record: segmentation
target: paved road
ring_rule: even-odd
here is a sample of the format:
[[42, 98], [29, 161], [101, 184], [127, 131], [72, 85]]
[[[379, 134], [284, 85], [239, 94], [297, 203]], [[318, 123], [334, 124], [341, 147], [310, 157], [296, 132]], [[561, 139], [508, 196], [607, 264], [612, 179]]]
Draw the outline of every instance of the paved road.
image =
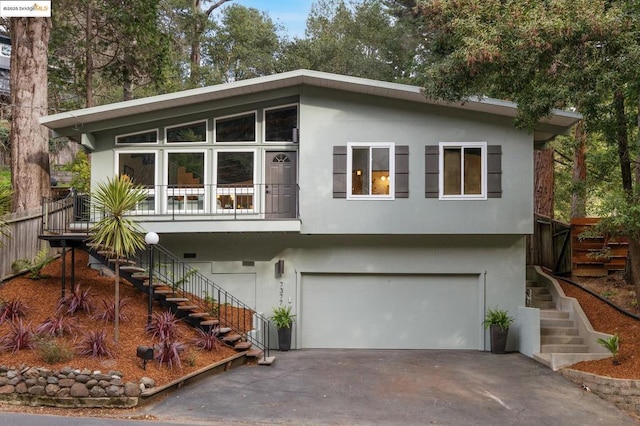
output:
[[207, 378], [173, 393], [161, 400], [149, 404], [140, 409], [164, 422], [209, 424], [383, 425], [531, 425], [638, 425], [635, 421], [611, 404], [569, 382], [557, 373], [520, 354], [495, 355], [476, 351], [320, 350], [298, 350], [284, 353], [275, 352], [277, 359], [273, 366], [244, 366], [223, 374]]

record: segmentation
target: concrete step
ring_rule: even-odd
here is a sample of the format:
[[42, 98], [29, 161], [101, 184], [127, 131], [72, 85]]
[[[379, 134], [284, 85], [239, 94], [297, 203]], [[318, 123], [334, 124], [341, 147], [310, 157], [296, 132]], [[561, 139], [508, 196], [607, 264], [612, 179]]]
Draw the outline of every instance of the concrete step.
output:
[[588, 353], [588, 346], [586, 345], [557, 344], [552, 344], [550, 345], [540, 345], [541, 352], [546, 353]]
[[574, 321], [571, 319], [543, 318], [545, 319], [541, 318], [540, 322], [540, 326], [543, 327], [574, 327], [575, 325]]
[[556, 303], [551, 301], [533, 301], [531, 305], [531, 307], [542, 309], [555, 309], [556, 307]]
[[540, 310], [540, 318], [543, 319], [568, 319], [571, 317], [570, 316], [569, 312], [566, 312], [558, 310]]
[[535, 287], [542, 288], [546, 288], [546, 286], [541, 285], [538, 281], [534, 280], [526, 280], [526, 287], [529, 288], [537, 288]]
[[579, 335], [578, 329], [575, 327], [541, 327], [540, 332], [541, 336], [554, 335], [575, 336]]
[[552, 302], [553, 298], [551, 294], [549, 293], [543, 294], [545, 293], [538, 293], [540, 294], [536, 294], [532, 295], [532, 302]]
[[567, 344], [574, 345], [584, 345], [584, 340], [581, 336], [551, 335], [545, 335], [541, 337], [541, 345], [563, 345]]
[[527, 287], [527, 290], [529, 290], [533, 297], [534, 296], [542, 294], [550, 294], [549, 289], [546, 287]]

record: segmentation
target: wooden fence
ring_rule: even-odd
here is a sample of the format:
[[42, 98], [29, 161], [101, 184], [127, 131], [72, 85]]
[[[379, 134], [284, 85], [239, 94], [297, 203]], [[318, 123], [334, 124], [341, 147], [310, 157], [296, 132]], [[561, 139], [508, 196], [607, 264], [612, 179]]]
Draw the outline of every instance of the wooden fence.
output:
[[534, 215], [534, 234], [528, 238], [527, 265], [539, 265], [547, 268], [559, 275], [571, 273], [571, 225], [539, 215]]
[[56, 254], [60, 251], [57, 249], [50, 249], [48, 242], [38, 239], [41, 227], [42, 217], [42, 211], [40, 207], [29, 211], [4, 216], [3, 219], [8, 225], [7, 229], [10, 234], [10, 238], [4, 238], [2, 241], [3, 245], [0, 249], [0, 282], [15, 275], [12, 266], [15, 260], [22, 259], [34, 260], [38, 252], [44, 248], [49, 248], [51, 256]]
[[600, 235], [594, 235], [584, 236], [586, 231], [599, 223], [599, 218], [574, 218], [571, 223], [572, 227], [572, 275], [577, 276], [606, 276], [614, 272], [623, 271], [626, 263], [628, 248], [628, 240], [625, 238], [610, 238]]

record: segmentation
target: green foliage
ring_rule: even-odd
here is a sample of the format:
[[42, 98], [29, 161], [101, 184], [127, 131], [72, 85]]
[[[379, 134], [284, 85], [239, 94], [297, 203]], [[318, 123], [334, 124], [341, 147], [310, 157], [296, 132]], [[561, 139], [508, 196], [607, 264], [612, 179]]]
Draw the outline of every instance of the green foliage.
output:
[[600, 338], [597, 339], [597, 342], [606, 349], [609, 350], [613, 357], [613, 364], [615, 365], [619, 364], [618, 356], [620, 343], [618, 334], [614, 334], [614, 335], [606, 339]]
[[49, 248], [44, 248], [38, 252], [33, 260], [25, 259], [19, 259], [13, 262], [12, 267], [15, 271], [19, 271], [28, 270], [30, 273], [29, 278], [33, 280], [43, 279], [49, 276], [42, 274], [42, 269], [48, 264], [54, 261], [55, 257], [49, 257]]
[[609, 298], [616, 296], [618, 294], [617, 291], [613, 290], [605, 290], [601, 292], [600, 295], [601, 296], [608, 299]]
[[291, 305], [281, 306], [273, 308], [272, 316], [271, 318], [274, 323], [278, 329], [286, 328], [290, 328], [295, 320], [295, 316], [291, 312]]
[[3, 216], [10, 212], [11, 207], [12, 197], [10, 174], [0, 171], [0, 248], [2, 248], [5, 239], [7, 239], [11, 237], [8, 225], [4, 219], [3, 221]]
[[87, 154], [81, 150], [77, 154], [73, 161], [63, 167], [63, 170], [72, 172], [72, 179], [70, 185], [80, 193], [90, 193], [91, 166]]
[[503, 330], [509, 328], [510, 324], [515, 320], [508, 315], [508, 311], [496, 308], [488, 308], [483, 322], [484, 328], [488, 328], [492, 325], [496, 325], [500, 326]]
[[134, 186], [127, 176], [123, 175], [99, 184], [93, 195], [93, 201], [97, 210], [103, 212], [103, 217], [90, 229], [89, 238], [95, 245], [107, 247], [112, 252], [116, 258], [123, 258], [131, 255], [145, 247], [144, 236], [142, 229], [139, 224], [127, 215], [138, 204], [144, 201], [148, 195], [142, 186]]
[[42, 360], [50, 365], [70, 361], [74, 356], [73, 351], [66, 345], [54, 339], [40, 339], [36, 346]]

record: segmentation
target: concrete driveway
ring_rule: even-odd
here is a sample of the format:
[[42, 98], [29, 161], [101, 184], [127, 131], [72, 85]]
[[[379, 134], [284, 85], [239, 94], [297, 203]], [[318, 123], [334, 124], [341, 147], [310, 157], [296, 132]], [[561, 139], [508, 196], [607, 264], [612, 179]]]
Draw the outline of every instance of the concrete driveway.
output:
[[635, 421], [613, 405], [569, 382], [558, 374], [520, 354], [497, 355], [474, 351], [384, 350], [298, 350], [289, 352], [273, 352], [277, 358], [273, 366], [245, 366], [189, 385], [143, 407], [141, 411], [157, 417], [160, 422], [223, 424], [370, 425], [422, 425], [427, 424], [450, 425], [638, 425]]

